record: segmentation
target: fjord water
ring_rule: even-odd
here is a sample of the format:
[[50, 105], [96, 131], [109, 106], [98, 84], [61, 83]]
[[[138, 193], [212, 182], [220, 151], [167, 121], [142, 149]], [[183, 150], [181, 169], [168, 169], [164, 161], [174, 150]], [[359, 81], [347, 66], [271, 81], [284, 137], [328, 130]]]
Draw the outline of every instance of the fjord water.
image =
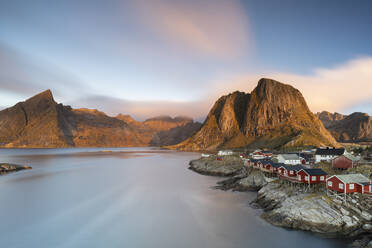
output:
[[117, 148], [108, 150], [100, 149], [0, 149], [0, 162], [9, 162], [33, 166], [32, 170], [18, 172], [0, 177], [0, 247], [35, 247], [40, 248], [61, 247], [160, 247], [164, 248], [185, 247], [211, 247], [215, 248], [252, 247], [288, 247], [346, 247], [343, 241], [323, 238], [306, 232], [292, 231], [272, 226], [258, 217], [262, 210], [254, 209], [248, 203], [255, 198], [256, 193], [242, 193], [228, 192], [212, 189], [218, 178], [199, 175], [187, 169], [189, 160], [197, 158], [200, 154], [159, 150], [155, 148]]

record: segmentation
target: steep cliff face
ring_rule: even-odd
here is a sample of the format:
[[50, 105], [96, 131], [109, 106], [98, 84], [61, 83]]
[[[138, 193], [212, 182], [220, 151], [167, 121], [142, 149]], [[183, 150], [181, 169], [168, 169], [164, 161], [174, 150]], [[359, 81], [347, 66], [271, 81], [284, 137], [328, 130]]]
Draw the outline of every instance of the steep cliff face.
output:
[[[326, 127], [331, 133], [337, 141], [342, 142], [372, 142], [372, 117], [365, 113], [356, 112], [349, 115], [343, 115], [336, 113], [333, 114], [325, 111], [321, 112], [323, 113], [317, 114], [320, 120], [324, 123]], [[325, 116], [330, 116], [332, 117], [337, 116], [337, 118], [329, 119]], [[342, 118], [339, 117], [342, 116]]]
[[63, 120], [60, 120], [61, 110], [62, 106], [58, 105], [54, 100], [51, 92], [47, 90], [23, 102], [21, 102], [10, 108], [0, 111], [0, 145], [8, 147], [26, 147], [31, 144], [36, 147], [66, 147], [71, 145], [71, 139], [64, 134], [60, 127], [64, 125]]
[[[72, 109], [71, 107], [56, 103], [53, 98], [51, 91], [47, 90], [23, 102], [21, 102], [10, 108], [0, 111], [0, 146], [5, 147], [109, 147], [132, 146], [163, 145], [175, 144], [182, 141], [195, 132], [198, 127], [190, 118], [155, 118], [155, 120], [147, 121], [143, 123], [136, 121], [129, 116], [119, 115], [115, 117], [108, 116], [104, 113], [97, 110], [87, 109]], [[170, 131], [178, 127], [176, 131]], [[162, 132], [159, 138], [159, 132]]]
[[191, 150], [212, 150], [221, 146], [232, 147], [238, 147], [246, 145], [246, 139], [241, 131], [244, 120], [244, 114], [247, 103], [250, 99], [250, 95], [238, 91], [231, 94], [221, 97], [213, 106], [200, 130], [194, 135], [184, 142], [176, 146], [176, 148]]
[[211, 150], [219, 148], [252, 147], [264, 147], [275, 148], [301, 146], [311, 146], [328, 145], [337, 146], [337, 143], [320, 122], [309, 109], [301, 93], [296, 89], [289, 85], [283, 84], [270, 79], [261, 79], [258, 83], [257, 87], [249, 94], [237, 92], [221, 97], [214, 105], [201, 129], [193, 136], [184, 142], [173, 147], [175, 148], [189, 150]]

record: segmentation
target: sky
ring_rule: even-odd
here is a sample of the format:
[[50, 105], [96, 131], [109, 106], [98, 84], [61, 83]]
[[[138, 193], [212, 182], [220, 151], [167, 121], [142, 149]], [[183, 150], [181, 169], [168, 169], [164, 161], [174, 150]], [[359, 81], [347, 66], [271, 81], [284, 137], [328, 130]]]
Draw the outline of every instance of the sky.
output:
[[99, 109], [113, 116], [119, 113], [128, 114], [139, 120], [159, 115], [186, 115], [202, 121], [216, 100], [221, 96], [237, 90], [248, 92], [252, 91], [260, 78], [267, 77], [292, 85], [302, 92], [312, 112], [325, 110], [347, 114], [356, 111], [372, 113], [372, 0], [315, 0], [309, 1], [287, 0], [131, 0], [68, 0], [60, 1], [38, 0], [0, 0], [0, 110], [50, 88], [56, 101], [77, 108], [83, 107]]

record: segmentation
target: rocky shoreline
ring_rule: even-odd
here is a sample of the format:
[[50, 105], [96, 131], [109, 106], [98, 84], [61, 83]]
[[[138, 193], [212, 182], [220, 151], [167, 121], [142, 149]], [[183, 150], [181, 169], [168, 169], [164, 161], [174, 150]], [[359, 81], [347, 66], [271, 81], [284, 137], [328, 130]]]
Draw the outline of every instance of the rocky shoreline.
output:
[[27, 166], [14, 164], [4, 163], [0, 163], [0, 175], [2, 175], [6, 174], [23, 170], [28, 170], [33, 168], [29, 166]]
[[351, 247], [363, 247], [372, 248], [372, 197], [354, 194], [349, 201], [345, 203], [339, 199], [327, 195], [325, 191], [319, 190], [308, 192], [300, 188], [294, 188], [274, 178], [268, 178], [261, 171], [238, 164], [231, 166], [232, 163], [221, 163], [221, 161], [210, 162], [212, 159], [201, 158], [190, 162], [190, 169], [204, 175], [229, 177], [219, 182], [215, 188], [225, 190], [250, 191], [257, 191], [257, 198], [250, 204], [254, 207], [262, 208], [264, 211], [261, 217], [270, 223], [277, 226], [323, 234], [332, 237], [340, 237], [355, 240]]

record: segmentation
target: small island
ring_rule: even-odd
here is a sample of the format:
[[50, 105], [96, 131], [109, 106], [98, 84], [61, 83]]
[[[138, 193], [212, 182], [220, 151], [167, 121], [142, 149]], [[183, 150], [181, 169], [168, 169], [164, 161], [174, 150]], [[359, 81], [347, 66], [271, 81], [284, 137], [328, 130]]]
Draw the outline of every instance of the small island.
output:
[[9, 174], [7, 173], [15, 172], [23, 170], [28, 170], [33, 168], [29, 166], [20, 165], [16, 164], [4, 163], [0, 163], [0, 175]]

